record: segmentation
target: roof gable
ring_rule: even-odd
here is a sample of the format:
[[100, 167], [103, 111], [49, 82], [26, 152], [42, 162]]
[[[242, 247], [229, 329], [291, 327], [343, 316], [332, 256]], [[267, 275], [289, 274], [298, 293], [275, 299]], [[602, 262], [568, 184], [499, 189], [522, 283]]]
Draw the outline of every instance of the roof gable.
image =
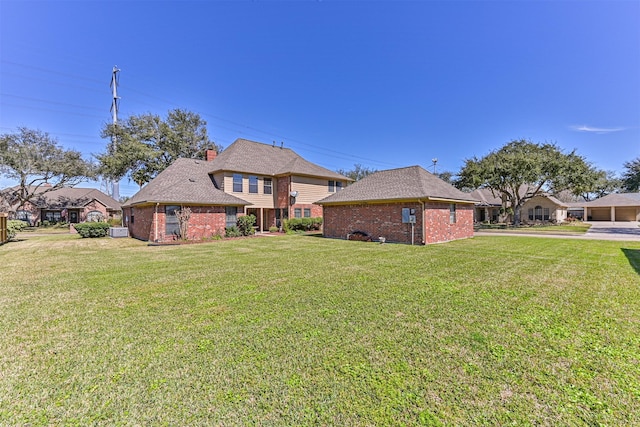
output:
[[373, 173], [330, 196], [316, 203], [321, 204], [346, 203], [372, 201], [412, 200], [423, 199], [421, 200], [433, 199], [473, 203], [478, 202], [469, 194], [461, 191], [419, 166], [380, 171]]
[[124, 206], [148, 203], [159, 203], [225, 205], [238, 206], [251, 204], [241, 199], [218, 189], [209, 173], [211, 163], [202, 160], [182, 158], [173, 163], [126, 202]]
[[313, 176], [346, 181], [351, 179], [306, 160], [290, 149], [242, 139], [238, 139], [218, 155], [215, 159], [208, 163], [210, 172], [229, 171], [268, 176], [288, 175], [286, 174]]

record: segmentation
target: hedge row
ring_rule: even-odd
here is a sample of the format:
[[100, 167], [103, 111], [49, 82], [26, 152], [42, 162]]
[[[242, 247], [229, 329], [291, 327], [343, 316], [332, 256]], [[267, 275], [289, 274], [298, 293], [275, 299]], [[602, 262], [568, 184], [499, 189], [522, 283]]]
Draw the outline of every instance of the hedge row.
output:
[[307, 217], [305, 218], [291, 218], [283, 221], [283, 227], [284, 231], [305, 231], [320, 230], [323, 222], [323, 217]]
[[110, 224], [105, 222], [86, 222], [84, 223], [75, 224], [74, 227], [78, 233], [84, 238], [104, 237], [107, 236]]

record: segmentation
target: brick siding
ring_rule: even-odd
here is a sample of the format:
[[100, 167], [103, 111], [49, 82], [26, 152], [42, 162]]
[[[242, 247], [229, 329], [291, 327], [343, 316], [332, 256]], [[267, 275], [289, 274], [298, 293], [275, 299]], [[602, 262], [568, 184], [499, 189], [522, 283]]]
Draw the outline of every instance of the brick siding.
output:
[[[358, 231], [366, 233], [375, 240], [383, 236], [387, 242], [411, 243], [411, 224], [402, 223], [402, 208], [410, 208], [415, 209], [416, 217], [413, 234], [415, 244], [425, 244], [449, 241], [473, 236], [473, 204], [456, 204], [456, 221], [453, 225], [449, 223], [449, 203], [425, 203], [425, 211], [424, 218], [420, 216], [421, 206], [418, 202], [402, 203], [363, 204], [340, 206], [324, 206], [323, 234], [325, 237], [346, 239], [348, 234]], [[426, 241], [423, 241], [423, 226], [426, 231]]]
[[[177, 236], [171, 235], [166, 235], [165, 206], [163, 205], [158, 206], [157, 223], [157, 239], [155, 238], [156, 226], [154, 222], [154, 215], [156, 208], [153, 204], [148, 206], [129, 208], [125, 209], [125, 216], [128, 223], [129, 232], [132, 237], [142, 240], [163, 242], [175, 240]], [[200, 240], [211, 237], [217, 234], [224, 236], [226, 223], [226, 211], [224, 206], [189, 206], [192, 212], [189, 222], [187, 236], [189, 240]], [[130, 222], [133, 209], [134, 223]]]

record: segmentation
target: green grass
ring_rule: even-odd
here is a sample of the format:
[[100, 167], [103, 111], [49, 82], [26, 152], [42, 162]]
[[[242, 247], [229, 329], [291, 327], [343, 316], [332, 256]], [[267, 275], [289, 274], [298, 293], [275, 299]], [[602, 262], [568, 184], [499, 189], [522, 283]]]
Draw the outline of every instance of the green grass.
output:
[[580, 222], [574, 222], [576, 223], [560, 224], [530, 225], [523, 225], [518, 227], [502, 224], [483, 224], [479, 225], [478, 230], [482, 231], [499, 232], [537, 233], [542, 234], [585, 234], [590, 228], [592, 224], [588, 224]]
[[151, 247], [132, 239], [84, 239], [68, 235], [49, 235], [0, 246], [0, 425], [551, 425], [640, 425], [640, 243], [521, 237], [482, 237], [425, 247], [332, 240], [306, 236], [268, 237], [179, 246]]

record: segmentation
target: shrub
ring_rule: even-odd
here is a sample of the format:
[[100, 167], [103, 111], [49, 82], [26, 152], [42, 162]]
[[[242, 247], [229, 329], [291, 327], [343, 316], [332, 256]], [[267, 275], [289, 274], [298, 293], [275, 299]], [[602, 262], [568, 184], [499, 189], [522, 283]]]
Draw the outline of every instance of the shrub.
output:
[[306, 231], [319, 230], [321, 226], [323, 221], [321, 217], [316, 217], [312, 218], [306, 217], [308, 218], [291, 218], [287, 220], [283, 221], [283, 228], [285, 232], [292, 231]]
[[225, 232], [225, 237], [241, 237], [242, 235], [240, 231], [237, 226], [233, 226], [229, 227], [226, 227]]
[[27, 223], [21, 220], [9, 220], [7, 223], [7, 231], [8, 239], [10, 240], [14, 239], [17, 233], [18, 232], [23, 230], [27, 227]]
[[275, 226], [271, 226], [269, 229], [269, 232], [274, 233], [278, 232], [279, 230], [279, 228]]
[[257, 218], [253, 215], [244, 215], [237, 218], [237, 228], [242, 236], [247, 236], [255, 234], [254, 226]]
[[90, 238], [103, 237], [107, 236], [109, 228], [109, 224], [105, 222], [87, 222], [83, 223], [75, 224], [74, 226], [76, 230], [81, 237], [86, 238]]

